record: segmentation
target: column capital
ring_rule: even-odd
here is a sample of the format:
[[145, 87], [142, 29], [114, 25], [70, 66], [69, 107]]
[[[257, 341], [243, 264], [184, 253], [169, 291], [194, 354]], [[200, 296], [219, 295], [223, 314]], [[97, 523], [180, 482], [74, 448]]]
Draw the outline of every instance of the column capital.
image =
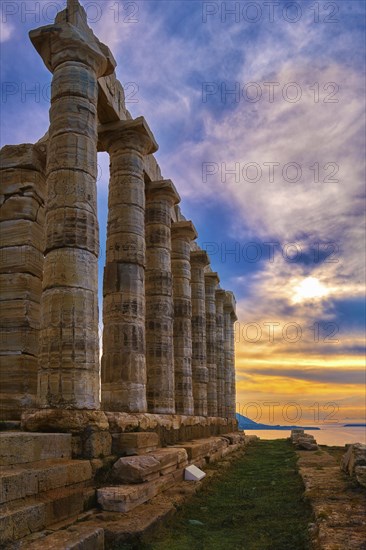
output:
[[97, 78], [108, 75], [113, 73], [116, 66], [116, 62], [109, 48], [98, 40], [86, 23], [79, 19], [83, 22], [79, 26], [75, 26], [69, 22], [58, 22], [52, 25], [44, 26], [30, 31], [29, 36], [33, 45], [43, 60], [47, 68], [53, 73], [59, 64], [66, 62], [78, 62], [83, 63], [95, 70]]
[[183, 220], [181, 221], [173, 222], [171, 228], [171, 236], [172, 240], [177, 239], [183, 239], [189, 241], [195, 240], [198, 235], [195, 227], [192, 221]]
[[208, 272], [204, 274], [206, 284], [211, 284], [209, 285], [215, 286], [220, 283], [220, 279], [217, 272]]
[[196, 267], [201, 267], [203, 268], [209, 265], [210, 261], [207, 252], [203, 250], [194, 250], [193, 252], [192, 250], [190, 256], [192, 265]]
[[171, 201], [171, 205], [173, 206], [179, 203], [181, 199], [179, 194], [173, 182], [169, 179], [164, 179], [166, 180], [152, 181], [148, 182], [146, 186], [146, 191], [147, 197], [152, 199], [157, 198], [168, 199]]
[[226, 291], [225, 294], [224, 308], [225, 312], [230, 313], [231, 317], [234, 322], [237, 321], [236, 310], [236, 301], [234, 295], [231, 291]]
[[215, 296], [217, 301], [222, 302], [223, 305], [226, 295], [226, 291], [223, 289], [217, 289], [215, 292]]
[[98, 126], [98, 152], [108, 151], [111, 147], [122, 144], [126, 148], [136, 149], [145, 155], [152, 154], [158, 150], [158, 145], [151, 130], [148, 125], [144, 117], [141, 116], [135, 119], [113, 122]]

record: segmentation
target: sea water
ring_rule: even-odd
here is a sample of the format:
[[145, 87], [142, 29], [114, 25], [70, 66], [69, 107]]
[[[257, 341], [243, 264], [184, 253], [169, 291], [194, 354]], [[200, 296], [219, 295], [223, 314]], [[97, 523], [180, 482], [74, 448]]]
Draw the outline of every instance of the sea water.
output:
[[[341, 425], [322, 425], [319, 430], [315, 430], [305, 429], [305, 433], [308, 433], [314, 436], [318, 444], [332, 446], [343, 446], [347, 444], [359, 442], [360, 443], [366, 444], [366, 427], [345, 427]], [[244, 429], [245, 433], [248, 435], [256, 435], [262, 439], [276, 439], [287, 438], [291, 435], [291, 430], [254, 430]]]

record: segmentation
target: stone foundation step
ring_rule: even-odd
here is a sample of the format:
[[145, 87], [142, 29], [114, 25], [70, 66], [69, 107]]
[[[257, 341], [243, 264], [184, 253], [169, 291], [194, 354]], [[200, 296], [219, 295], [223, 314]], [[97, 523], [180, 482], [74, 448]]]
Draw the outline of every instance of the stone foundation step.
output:
[[71, 434], [49, 433], [2, 432], [0, 435], [0, 466], [6, 466], [10, 465], [21, 464], [43, 460], [61, 458], [71, 459]]
[[106, 511], [123, 512], [125, 513], [150, 500], [157, 495], [173, 486], [177, 483], [183, 480], [184, 472], [184, 467], [166, 475], [163, 475], [156, 479], [142, 483], [130, 485], [121, 485], [101, 488], [97, 490], [97, 497], [99, 505]]
[[89, 460], [85, 460], [53, 459], [19, 465], [0, 467], [0, 504], [32, 496], [54, 489], [92, 480], [93, 477], [92, 468]]
[[105, 546], [104, 533], [104, 528], [93, 525], [76, 524], [67, 528], [50, 534], [42, 533], [32, 541], [22, 541], [12, 548], [10, 550], [71, 550], [104, 550]]
[[71, 517], [76, 516], [88, 508], [90, 500], [90, 488], [86, 487], [87, 481], [76, 486], [55, 489], [33, 496], [0, 505], [0, 548], [12, 542], [23, 538], [30, 534], [35, 533]]

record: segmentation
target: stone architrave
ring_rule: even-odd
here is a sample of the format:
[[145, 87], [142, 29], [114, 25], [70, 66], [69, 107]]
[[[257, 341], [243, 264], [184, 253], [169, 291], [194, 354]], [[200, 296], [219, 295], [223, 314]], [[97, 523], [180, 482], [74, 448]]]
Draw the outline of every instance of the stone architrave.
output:
[[207, 252], [200, 250], [191, 251], [191, 279], [192, 301], [192, 370], [193, 386], [194, 408], [194, 414], [198, 416], [207, 416], [207, 394], [208, 376], [206, 346], [206, 319], [205, 296], [205, 284], [204, 269], [209, 263]]
[[64, 20], [64, 13], [58, 15], [55, 24], [40, 28], [30, 32], [30, 39], [49, 70], [53, 73], [51, 99], [47, 170], [46, 235], [43, 286], [41, 305], [41, 322], [38, 387], [40, 408], [99, 409], [99, 392], [98, 277], [99, 231], [97, 217], [96, 184], [97, 168], [97, 124], [98, 78], [113, 73], [115, 62], [108, 48], [97, 39], [87, 25], [85, 10], [77, 3], [73, 4], [78, 13], [72, 21]]
[[172, 180], [162, 180], [147, 183], [146, 190], [146, 211], [145, 218], [146, 240], [146, 354], [147, 376], [147, 404], [149, 412], [160, 414], [175, 414], [175, 405], [174, 360], [173, 333], [174, 312], [173, 299], [173, 286], [171, 264], [171, 215], [172, 207], [181, 201]]
[[238, 320], [235, 311], [235, 299], [233, 293], [229, 291], [226, 291], [224, 305], [224, 320], [225, 342], [225, 383], [226, 417], [228, 418], [235, 419], [236, 409], [236, 395], [235, 372], [235, 342], [234, 323]]
[[106, 255], [103, 289], [103, 325], [102, 388], [102, 409], [110, 411], [147, 412], [146, 396], [145, 281], [146, 251], [145, 238], [145, 202], [144, 157], [158, 149], [153, 136], [144, 118], [140, 117], [134, 120], [114, 122], [99, 127], [99, 150], [108, 151], [110, 158], [109, 210], [108, 217]]
[[205, 296], [206, 318], [206, 347], [207, 361], [208, 377], [207, 396], [208, 416], [214, 417], [218, 416], [217, 389], [217, 371], [216, 348], [216, 300], [215, 291], [220, 280], [216, 272], [205, 273]]
[[226, 417], [225, 392], [225, 366], [224, 335], [224, 302], [226, 293], [225, 290], [219, 289], [215, 291], [216, 303], [216, 356], [217, 378], [217, 413], [219, 417]]
[[175, 398], [176, 414], [193, 415], [194, 411], [192, 380], [192, 307], [191, 278], [190, 243], [198, 236], [192, 221], [178, 221], [173, 223], [171, 231], [172, 239], [172, 263], [174, 308], [174, 355], [175, 377]]
[[44, 145], [23, 144], [3, 147], [0, 154], [1, 170], [0, 220], [0, 303], [1, 318], [0, 335], [0, 420], [18, 420], [23, 409], [36, 406], [39, 340], [40, 308], [42, 289], [44, 238], [44, 221], [45, 177], [44, 173], [46, 154]]

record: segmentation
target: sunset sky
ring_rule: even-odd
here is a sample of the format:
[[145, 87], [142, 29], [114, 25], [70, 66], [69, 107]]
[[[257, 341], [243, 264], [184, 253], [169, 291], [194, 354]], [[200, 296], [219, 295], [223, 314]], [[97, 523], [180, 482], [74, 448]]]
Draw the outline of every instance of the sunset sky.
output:
[[[207, 2], [191, 0], [121, 2], [113, 0], [83, 1], [92, 28], [100, 39], [109, 45], [117, 61], [117, 75], [125, 88], [128, 109], [134, 117], [144, 115], [160, 147], [156, 155], [164, 177], [173, 180], [182, 198], [181, 208], [187, 219], [192, 219], [199, 233], [198, 243], [210, 253], [212, 268], [220, 274], [222, 288], [233, 290], [237, 300], [236, 355], [238, 411], [264, 423], [322, 423], [326, 421], [364, 420], [365, 399], [364, 334], [365, 329], [364, 274], [365, 258], [364, 198], [365, 184], [365, 1], [351, 0], [328, 2], [301, 1]], [[1, 7], [2, 145], [37, 141], [47, 130], [51, 75], [29, 41], [28, 30], [52, 23], [57, 9], [64, 9], [66, 1], [3, 1]], [[101, 234], [100, 287], [104, 260], [108, 181], [108, 156], [100, 153], [98, 185], [99, 214]]]

